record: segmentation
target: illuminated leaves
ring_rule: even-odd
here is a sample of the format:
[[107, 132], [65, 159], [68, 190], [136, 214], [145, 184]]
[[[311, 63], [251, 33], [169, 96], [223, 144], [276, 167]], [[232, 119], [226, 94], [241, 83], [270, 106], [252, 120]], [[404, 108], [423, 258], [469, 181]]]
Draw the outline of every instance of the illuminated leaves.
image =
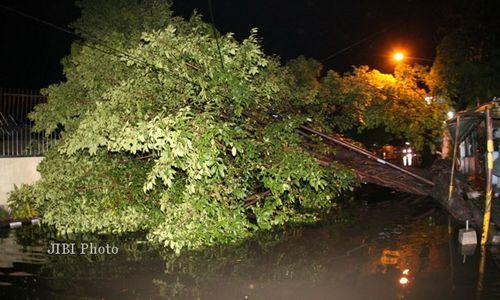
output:
[[[382, 128], [387, 132], [395, 137], [409, 139], [418, 149], [424, 145], [437, 142], [441, 137], [448, 104], [446, 98], [432, 94], [435, 83], [427, 68], [418, 65], [412, 66], [401, 64], [396, 67], [394, 75], [381, 73], [366, 66], [354, 67], [352, 72], [341, 75], [331, 70], [323, 77], [319, 77], [321, 66], [317, 62], [299, 57], [287, 64], [298, 90], [291, 97], [290, 106], [282, 108], [288, 114], [309, 115], [315, 128], [322, 128], [335, 132], [344, 132], [355, 130], [361, 133], [369, 129]], [[433, 101], [427, 101], [428, 97], [432, 97]]]

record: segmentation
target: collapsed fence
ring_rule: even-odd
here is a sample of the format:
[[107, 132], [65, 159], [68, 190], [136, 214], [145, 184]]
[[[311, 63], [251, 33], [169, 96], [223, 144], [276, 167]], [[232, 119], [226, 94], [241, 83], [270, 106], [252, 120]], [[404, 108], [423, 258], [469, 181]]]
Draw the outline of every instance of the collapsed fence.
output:
[[55, 132], [47, 136], [42, 132], [37, 132], [33, 131], [33, 122], [28, 118], [28, 114], [33, 111], [34, 107], [39, 104], [46, 102], [46, 98], [38, 93], [38, 91], [31, 90], [11, 89], [0, 89], [0, 157], [33, 156], [40, 156], [59, 138], [58, 133]]

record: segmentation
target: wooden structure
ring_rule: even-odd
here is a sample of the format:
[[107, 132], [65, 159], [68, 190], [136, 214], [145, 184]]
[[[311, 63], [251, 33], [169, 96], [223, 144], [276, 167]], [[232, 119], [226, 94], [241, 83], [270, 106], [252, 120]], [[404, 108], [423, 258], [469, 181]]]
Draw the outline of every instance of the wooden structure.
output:
[[299, 131], [304, 137], [316, 136], [320, 137], [322, 141], [330, 145], [336, 149], [335, 154], [329, 157], [320, 155], [316, 155], [319, 163], [326, 165], [335, 160], [353, 169], [356, 173], [360, 181], [367, 182], [386, 187], [403, 192], [425, 196], [430, 195], [435, 185], [432, 181], [426, 178], [424, 174], [417, 174], [417, 169], [405, 168], [395, 165], [376, 156], [372, 153], [347, 141], [328, 135], [305, 126], [300, 126]]
[[[494, 129], [500, 128], [500, 100], [496, 99], [488, 103], [479, 107], [472, 111], [466, 111], [458, 113], [452, 119], [447, 121], [447, 124], [451, 134], [454, 138], [454, 144], [452, 172], [450, 178], [450, 196], [454, 188], [454, 172], [456, 161], [463, 161], [463, 154], [456, 151], [461, 144], [470, 149], [473, 161], [477, 162], [484, 152], [485, 154], [485, 169], [484, 174], [478, 174], [478, 168], [474, 168], [472, 173], [468, 170], [463, 170], [468, 175], [484, 175], [485, 186], [484, 195], [484, 202], [473, 201], [469, 201], [472, 205], [472, 210], [483, 212], [483, 219], [478, 223], [482, 223], [482, 229], [481, 244], [484, 245], [488, 242], [488, 235], [491, 220], [500, 228], [500, 212], [498, 209], [498, 205], [494, 205], [492, 211], [493, 189], [493, 175], [500, 179], [500, 158], [494, 159], [495, 146], [494, 145]], [[481, 150], [478, 146], [478, 133], [484, 130], [485, 135], [486, 145]]]

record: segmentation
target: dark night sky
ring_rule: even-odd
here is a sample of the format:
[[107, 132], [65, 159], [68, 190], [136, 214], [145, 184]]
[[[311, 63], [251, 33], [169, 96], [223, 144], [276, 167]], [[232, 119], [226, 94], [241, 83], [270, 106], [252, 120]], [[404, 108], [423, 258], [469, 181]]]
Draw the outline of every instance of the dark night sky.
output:
[[[244, 38], [252, 27], [258, 27], [265, 51], [269, 54], [279, 55], [284, 61], [302, 54], [321, 61], [337, 51], [363, 40], [363, 42], [324, 62], [326, 68], [344, 72], [349, 70], [350, 66], [365, 64], [389, 73], [393, 68], [388, 57], [392, 49], [400, 47], [407, 48], [411, 56], [432, 59], [439, 39], [437, 32], [438, 26], [445, 15], [443, 2], [426, 0], [347, 1], [317, 0], [292, 1], [272, 0], [212, 0], [216, 26], [222, 33], [235, 32], [238, 38]], [[0, 8], [0, 34], [1, 38], [0, 61], [0, 87], [31, 88], [40, 88], [63, 79], [60, 59], [69, 52], [72, 36]], [[79, 10], [73, 6], [72, 1], [50, 0], [27, 1], [23, 0], [5, 0], [2, 4], [64, 27], [79, 16]], [[189, 16], [194, 9], [205, 16], [205, 20], [209, 21], [208, 0], [178, 0], [173, 7], [176, 15]]]

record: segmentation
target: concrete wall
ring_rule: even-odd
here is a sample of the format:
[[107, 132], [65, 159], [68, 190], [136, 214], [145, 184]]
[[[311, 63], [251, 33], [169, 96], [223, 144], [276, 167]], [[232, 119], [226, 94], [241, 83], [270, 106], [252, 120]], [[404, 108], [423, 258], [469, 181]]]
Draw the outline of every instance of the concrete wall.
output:
[[6, 206], [7, 204], [8, 193], [14, 189], [14, 185], [20, 186], [23, 183], [28, 184], [37, 181], [40, 177], [40, 175], [36, 169], [43, 157], [14, 157], [10, 158], [0, 158], [0, 206]]

